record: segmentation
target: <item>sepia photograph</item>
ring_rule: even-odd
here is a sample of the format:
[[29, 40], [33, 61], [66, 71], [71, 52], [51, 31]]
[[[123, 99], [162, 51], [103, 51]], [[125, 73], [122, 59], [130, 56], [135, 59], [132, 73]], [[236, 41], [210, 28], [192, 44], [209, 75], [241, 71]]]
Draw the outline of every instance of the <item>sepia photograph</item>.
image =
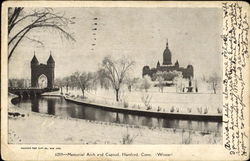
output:
[[222, 13], [220, 9], [180, 8], [160, 8], [154, 9], [140, 8], [35, 8], [15, 7], [17, 8], [8, 8], [8, 64], [8, 88], [9, 92], [8, 133], [8, 142], [12, 144], [34, 143], [95, 144], [222, 144], [222, 94], [221, 89], [222, 81], [221, 46], [220, 35], [222, 28]]
[[[34, 160], [41, 159], [63, 159], [67, 160], [90, 157], [118, 159], [151, 159], [155, 157], [159, 159], [181, 159], [181, 155], [177, 153], [180, 149], [187, 158], [197, 158], [204, 153], [200, 160], [208, 159], [212, 152], [216, 154], [212, 160], [229, 157], [241, 159], [249, 157], [249, 108], [248, 69], [249, 65], [248, 18], [249, 5], [242, 2], [207, 2], [207, 6], [199, 4], [179, 2], [165, 3], [110, 3], [89, 2], [83, 3], [53, 3], [46, 5], [39, 3], [32, 5], [28, 3], [5, 3], [4, 12], [5, 24], [2, 24], [2, 31], [7, 31], [3, 36], [2, 46], [7, 50], [2, 49], [2, 76], [6, 76], [6, 80], [1, 76], [1, 93], [5, 94], [0, 98], [6, 102], [1, 104], [2, 118], [3, 135], [1, 139], [8, 148], [5, 152], [5, 156], [10, 156], [11, 149], [21, 155], [30, 154]], [[13, 156], [8, 158], [17, 159]], [[43, 156], [40, 151], [45, 152]], [[70, 148], [74, 146], [75, 150]]]

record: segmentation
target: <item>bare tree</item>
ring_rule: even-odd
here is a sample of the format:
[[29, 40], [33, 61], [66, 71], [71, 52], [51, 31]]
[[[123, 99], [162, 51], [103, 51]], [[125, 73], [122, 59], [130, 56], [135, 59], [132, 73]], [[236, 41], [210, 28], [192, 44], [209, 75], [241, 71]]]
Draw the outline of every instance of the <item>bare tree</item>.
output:
[[221, 79], [219, 75], [216, 73], [215, 73], [211, 75], [210, 74], [209, 78], [206, 79], [206, 82], [209, 83], [210, 87], [211, 88], [212, 88], [214, 94], [216, 94], [216, 93], [219, 88], [220, 82], [221, 84]]
[[100, 83], [101, 88], [108, 89], [109, 89], [110, 85], [111, 87], [109, 80], [106, 76], [105, 71], [104, 69], [101, 69], [97, 71], [97, 77], [98, 75], [97, 79], [99, 80], [99, 85]]
[[66, 86], [66, 92], [67, 94], [69, 89], [70, 83], [70, 76], [67, 76], [63, 78], [64, 86]]
[[102, 64], [102, 68], [104, 76], [110, 81], [111, 85], [115, 91], [116, 95], [116, 100], [118, 103], [119, 99], [119, 93], [121, 86], [124, 82], [127, 73], [134, 64], [134, 63], [135, 62], [123, 57], [117, 60], [113, 60], [110, 56], [107, 56], [103, 59]]
[[28, 33], [29, 33], [33, 30], [40, 28], [45, 29], [52, 29], [53, 31], [57, 31], [64, 37], [68, 40], [70, 40], [75, 41], [75, 40], [72, 35], [72, 34], [67, 31], [66, 30], [69, 24], [73, 24], [75, 23], [71, 20], [75, 18], [73, 16], [70, 20], [70, 18], [67, 18], [63, 15], [59, 13], [55, 13], [52, 8], [41, 8], [29, 11], [24, 12], [26, 8], [21, 7], [17, 7], [13, 8], [9, 8], [8, 11], [8, 44], [9, 50], [8, 61], [9, 61], [15, 50], [22, 40], [25, 38], [33, 42], [36, 42], [40, 44], [44, 44], [40, 40], [36, 40], [32, 38], [28, 37]]
[[164, 85], [164, 73], [162, 72], [157, 72], [155, 75], [156, 79], [158, 82], [157, 86], [158, 86], [161, 92], [163, 93]]
[[146, 76], [145, 75], [141, 81], [140, 88], [145, 90], [145, 92], [148, 92], [148, 90], [151, 86], [152, 85], [152, 81], [150, 77], [147, 75]]
[[91, 79], [90, 83], [88, 83], [89, 85], [88, 89], [92, 90], [97, 91], [98, 84], [100, 83], [99, 79], [99, 75], [98, 72], [90, 72], [89, 75]]
[[125, 80], [126, 85], [127, 84], [129, 92], [133, 91], [132, 90], [132, 87], [138, 82], [139, 78], [135, 78], [127, 77]]
[[148, 94], [143, 94], [141, 98], [142, 101], [147, 109], [148, 110], [152, 109], [151, 103], [152, 95], [151, 96]]
[[180, 71], [180, 75], [179, 73], [175, 78], [174, 76], [173, 83], [176, 87], [176, 92], [179, 92], [177, 91], [181, 92], [182, 90], [182, 84], [183, 76], [181, 72]]
[[138, 135], [133, 135], [129, 134], [128, 129], [127, 127], [127, 133], [123, 135], [121, 143], [124, 144], [132, 144], [137, 136], [139, 135], [137, 134]]
[[71, 76], [71, 80], [74, 85], [75, 86], [81, 89], [83, 96], [84, 98], [85, 90], [90, 88], [91, 87], [91, 83], [93, 79], [93, 74], [91, 73], [81, 72], [83, 73], [77, 72], [73, 73]]
[[61, 92], [61, 95], [63, 93], [62, 88], [65, 84], [66, 83], [62, 80], [64, 79], [59, 78], [55, 79], [55, 80], [54, 84], [60, 88]]
[[9, 88], [10, 87], [25, 88], [27, 86], [26, 83], [27, 80], [25, 79], [8, 79]]

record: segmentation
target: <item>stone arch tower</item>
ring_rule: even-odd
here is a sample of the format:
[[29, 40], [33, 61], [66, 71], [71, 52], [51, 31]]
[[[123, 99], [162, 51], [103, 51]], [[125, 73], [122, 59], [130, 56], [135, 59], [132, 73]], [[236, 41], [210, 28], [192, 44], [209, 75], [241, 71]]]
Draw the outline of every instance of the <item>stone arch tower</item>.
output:
[[31, 87], [38, 87], [38, 79], [43, 73], [47, 78], [47, 88], [53, 88], [54, 86], [54, 74], [55, 62], [51, 54], [50, 55], [50, 56], [48, 60], [47, 59], [47, 64], [40, 64], [35, 55], [33, 57], [31, 61]]

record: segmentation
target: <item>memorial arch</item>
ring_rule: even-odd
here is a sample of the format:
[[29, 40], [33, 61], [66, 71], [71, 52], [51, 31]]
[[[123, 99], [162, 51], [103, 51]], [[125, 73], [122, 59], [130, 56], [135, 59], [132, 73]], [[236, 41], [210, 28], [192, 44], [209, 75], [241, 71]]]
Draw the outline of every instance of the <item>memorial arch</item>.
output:
[[55, 62], [52, 56], [50, 55], [49, 59], [47, 60], [47, 64], [39, 64], [39, 63], [35, 55], [31, 61], [31, 87], [42, 88], [53, 88], [54, 86], [54, 74]]

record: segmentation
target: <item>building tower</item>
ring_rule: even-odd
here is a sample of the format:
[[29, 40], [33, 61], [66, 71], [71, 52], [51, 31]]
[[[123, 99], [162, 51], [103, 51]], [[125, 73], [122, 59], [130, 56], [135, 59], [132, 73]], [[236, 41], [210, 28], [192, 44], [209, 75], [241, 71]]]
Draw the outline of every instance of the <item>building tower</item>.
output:
[[31, 87], [37, 87], [36, 76], [37, 70], [38, 65], [39, 67], [39, 62], [36, 57], [35, 52], [34, 55], [31, 61]]
[[163, 53], [163, 65], [171, 65], [172, 64], [171, 57], [171, 51], [170, 51], [168, 46], [168, 42], [167, 40], [166, 47], [166, 48]]
[[158, 60], [156, 67], [158, 70], [160, 67], [160, 62]]
[[55, 62], [51, 54], [50, 55], [50, 56], [47, 61], [47, 70], [49, 74], [48, 75], [49, 79], [48, 77], [48, 88], [53, 88], [54, 82], [54, 74]]
[[175, 68], [178, 69], [179, 68], [179, 64], [178, 59], [175, 63]]
[[47, 64], [45, 64], [39, 63], [34, 53], [34, 55], [31, 61], [31, 87], [36, 87], [40, 86], [38, 84], [39, 77], [44, 75], [47, 79], [47, 87], [45, 88], [49, 88], [52, 89], [54, 86], [54, 74], [55, 62], [51, 54], [47, 61]]

